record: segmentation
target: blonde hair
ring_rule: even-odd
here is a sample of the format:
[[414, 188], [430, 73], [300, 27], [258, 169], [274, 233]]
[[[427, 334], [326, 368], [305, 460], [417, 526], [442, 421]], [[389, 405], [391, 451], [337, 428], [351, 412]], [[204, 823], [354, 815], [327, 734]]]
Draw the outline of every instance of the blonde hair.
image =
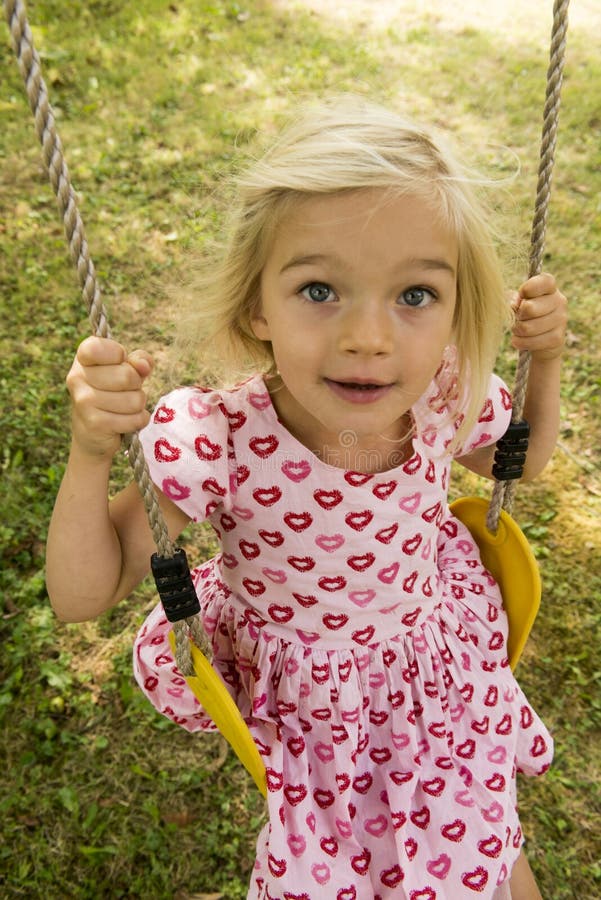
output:
[[487, 181], [464, 168], [428, 131], [365, 99], [345, 96], [322, 102], [309, 108], [284, 131], [269, 151], [235, 180], [236, 197], [230, 209], [228, 237], [220, 258], [208, 268], [206, 276], [194, 288], [196, 329], [187, 328], [188, 338], [197, 342], [204, 360], [208, 348], [223, 379], [238, 380], [252, 371], [273, 372], [274, 364], [270, 343], [257, 339], [250, 324], [260, 302], [260, 277], [279, 223], [298, 199], [378, 187], [420, 197], [434, 206], [442, 223], [457, 239], [459, 250], [454, 330], [457, 364], [457, 396], [463, 399], [452, 404], [457, 433], [454, 445], [458, 447], [474, 425], [484, 403], [486, 390], [508, 314], [502, 275], [487, 214], [474, 189]]

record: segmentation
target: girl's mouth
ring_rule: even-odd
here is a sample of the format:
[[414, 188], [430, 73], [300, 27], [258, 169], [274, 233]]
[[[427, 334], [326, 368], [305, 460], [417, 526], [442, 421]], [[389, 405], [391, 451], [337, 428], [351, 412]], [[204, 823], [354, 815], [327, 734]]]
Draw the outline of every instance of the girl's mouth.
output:
[[340, 398], [352, 403], [361, 403], [366, 404], [376, 402], [386, 395], [392, 388], [393, 384], [380, 384], [367, 382], [337, 381], [325, 378], [324, 381], [333, 392]]

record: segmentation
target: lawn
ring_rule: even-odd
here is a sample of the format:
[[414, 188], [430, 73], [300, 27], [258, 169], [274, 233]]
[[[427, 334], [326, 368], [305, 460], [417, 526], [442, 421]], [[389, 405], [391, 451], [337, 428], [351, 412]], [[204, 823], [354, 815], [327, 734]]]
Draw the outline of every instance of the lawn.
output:
[[[170, 354], [179, 308], [178, 292], [203, 249], [219, 232], [225, 205], [220, 193], [225, 177], [307, 97], [341, 89], [368, 95], [451, 132], [495, 181], [508, 286], [518, 285], [525, 273], [550, 32], [550, 2], [452, 3], [260, 0], [243, 4], [216, 0], [30, 2], [29, 14], [115, 335], [129, 347], [145, 346], [158, 358], [150, 392], [155, 399], [173, 381], [194, 375]], [[219, 736], [191, 737], [154, 713], [131, 681], [131, 648], [134, 632], [155, 601], [150, 583], [97, 622], [66, 626], [53, 619], [44, 590], [44, 546], [47, 524], [67, 454], [69, 415], [64, 376], [88, 325], [68, 256], [6, 28], [0, 37], [0, 425], [2, 436], [0, 761], [6, 773], [0, 795], [0, 895], [9, 898], [177, 898], [244, 898], [264, 805]], [[599, 761], [601, 578], [601, 320], [601, 14], [593, 0], [574, 3], [545, 263], [570, 299], [570, 327], [565, 358], [560, 441], [550, 466], [534, 484], [520, 487], [516, 513], [541, 563], [544, 591], [542, 608], [518, 674], [528, 695], [555, 735], [556, 763], [543, 779], [520, 781], [520, 801], [529, 857], [546, 900], [601, 897]], [[186, 538], [196, 555], [209, 555], [216, 549], [210, 532], [201, 528]], [[459, 473], [453, 492], [488, 493], [488, 485]], [[504, 349], [498, 369], [511, 381], [514, 354]], [[115, 490], [130, 477], [122, 457], [113, 472]]]

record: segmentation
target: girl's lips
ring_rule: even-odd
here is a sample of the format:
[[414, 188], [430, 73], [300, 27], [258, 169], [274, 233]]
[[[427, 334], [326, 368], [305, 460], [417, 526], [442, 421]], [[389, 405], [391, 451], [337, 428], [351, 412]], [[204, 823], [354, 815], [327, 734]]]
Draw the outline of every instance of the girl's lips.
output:
[[392, 390], [393, 384], [375, 384], [365, 383], [343, 382], [335, 381], [324, 377], [325, 383], [337, 396], [346, 401], [355, 404], [368, 404], [373, 403], [381, 399]]

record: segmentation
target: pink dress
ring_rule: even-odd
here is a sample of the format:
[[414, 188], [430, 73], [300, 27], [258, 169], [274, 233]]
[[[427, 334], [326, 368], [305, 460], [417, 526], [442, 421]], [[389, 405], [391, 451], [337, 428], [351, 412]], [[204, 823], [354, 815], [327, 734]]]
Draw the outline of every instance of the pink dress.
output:
[[[248, 898], [360, 900], [463, 900], [477, 896], [490, 899], [507, 879], [523, 842], [514, 795], [516, 769], [534, 776], [548, 769], [552, 756], [552, 740], [512, 676], [506, 655], [506, 621], [498, 588], [481, 563], [470, 533], [449, 514], [447, 499], [450, 459], [446, 448], [453, 433], [435, 383], [412, 409], [416, 430], [411, 458], [396, 469], [370, 475], [327, 465], [300, 444], [278, 420], [261, 376], [231, 391], [176, 390], [162, 399], [142, 437], [154, 483], [195, 521], [209, 520], [219, 536], [223, 552], [193, 571], [205, 626], [213, 641], [214, 663], [247, 721], [267, 768], [269, 821], [260, 834]], [[151, 613], [135, 641], [135, 673], [141, 687], [158, 710], [190, 731], [215, 729], [177, 672], [167, 641], [169, 628], [160, 606]], [[511, 403], [506, 387], [493, 375], [489, 396], [465, 451], [494, 442], [507, 428]]]

